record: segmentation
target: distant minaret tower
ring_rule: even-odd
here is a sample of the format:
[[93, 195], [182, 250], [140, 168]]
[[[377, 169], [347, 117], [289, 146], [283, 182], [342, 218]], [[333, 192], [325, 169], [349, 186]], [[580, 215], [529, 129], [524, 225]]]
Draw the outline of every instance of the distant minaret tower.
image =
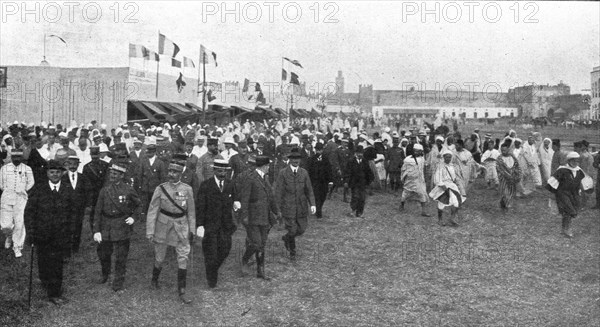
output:
[[344, 92], [344, 78], [342, 75], [342, 70], [338, 71], [338, 74], [336, 78], [337, 92], [337, 94], [343, 94]]

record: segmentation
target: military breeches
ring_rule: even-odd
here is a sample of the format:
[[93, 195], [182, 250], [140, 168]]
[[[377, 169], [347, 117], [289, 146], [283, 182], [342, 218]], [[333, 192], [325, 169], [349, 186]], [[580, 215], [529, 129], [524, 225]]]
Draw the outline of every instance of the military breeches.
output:
[[308, 221], [308, 217], [292, 218], [288, 218], [284, 217], [283, 219], [285, 223], [286, 230], [288, 231], [287, 235], [289, 236], [287, 237], [294, 237], [302, 235], [305, 231], [307, 227]]
[[205, 234], [204, 238], [202, 240], [202, 247], [204, 255], [205, 268], [206, 272], [206, 277], [208, 284], [212, 287], [216, 286], [218, 278], [218, 270], [229, 255], [232, 245], [232, 238], [223, 231], [217, 231]]
[[[175, 248], [177, 256], [178, 268], [181, 269], [187, 269], [187, 264], [189, 255], [191, 248], [189, 243], [185, 244], [180, 241]], [[155, 243], [155, 260], [157, 264], [158, 262], [158, 267], [162, 266], [162, 262], [163, 262], [165, 258], [168, 245], [163, 243]]]
[[109, 276], [111, 269], [111, 258], [114, 250], [115, 256], [115, 268], [114, 285], [118, 286], [122, 286], [125, 278], [126, 270], [126, 265], [130, 244], [130, 239], [115, 241], [103, 241], [98, 245], [97, 250], [102, 269], [102, 276]]
[[392, 189], [393, 190], [397, 190], [401, 188], [401, 172], [399, 171], [391, 171], [393, 172], [389, 172], [388, 174], [390, 181], [390, 185]]

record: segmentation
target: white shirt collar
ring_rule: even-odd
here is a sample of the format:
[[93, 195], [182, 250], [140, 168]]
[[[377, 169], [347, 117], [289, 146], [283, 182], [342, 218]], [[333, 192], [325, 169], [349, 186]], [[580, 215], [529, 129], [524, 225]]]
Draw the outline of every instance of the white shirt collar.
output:
[[215, 174], [214, 178], [217, 185], [218, 187], [220, 182], [221, 182], [217, 177]]
[[59, 181], [58, 183], [54, 184], [50, 181], [48, 181], [49, 185], [51, 190], [54, 190], [55, 186], [58, 192], [60, 190], [61, 182]]
[[264, 172], [260, 171], [262, 170], [256, 169], [257, 172], [261, 178], [264, 178]]

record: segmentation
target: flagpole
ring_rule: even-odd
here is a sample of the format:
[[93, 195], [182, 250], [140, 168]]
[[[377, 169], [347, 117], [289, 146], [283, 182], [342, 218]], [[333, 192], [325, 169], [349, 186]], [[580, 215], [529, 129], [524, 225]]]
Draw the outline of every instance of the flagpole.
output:
[[202, 58], [203, 73], [202, 94], [202, 99], [203, 119], [205, 125], [206, 123], [206, 84], [205, 86], [206, 80], [206, 71], [205, 67], [206, 61], [206, 54], [204, 51], [202, 54], [201, 52]]
[[47, 60], [46, 59], [46, 35], [44, 32], [43, 47], [43, 61]]
[[[198, 67], [197, 82], [197, 96], [196, 94], [197, 98], [200, 93], [200, 77], [201, 79], [200, 72], [200, 66]], [[198, 63], [201, 63], [202, 61], [202, 54], [201, 47], [202, 47], [200, 44], [199, 52], [199, 56]], [[197, 120], [197, 123], [199, 123], [199, 116]]]
[[157, 65], [156, 82], [156, 89], [155, 91], [156, 95], [156, 99], [158, 102], [158, 97], [159, 81], [159, 69], [160, 57], [159, 55], [159, 60], [157, 61]]

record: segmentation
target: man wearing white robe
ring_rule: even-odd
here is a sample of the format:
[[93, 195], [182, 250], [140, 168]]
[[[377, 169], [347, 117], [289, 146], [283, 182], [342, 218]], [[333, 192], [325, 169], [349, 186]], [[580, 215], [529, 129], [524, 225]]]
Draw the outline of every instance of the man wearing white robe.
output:
[[552, 174], [551, 169], [552, 158], [554, 154], [554, 151], [551, 146], [552, 142], [550, 138], [545, 138], [542, 143], [538, 151], [538, 156], [540, 164], [540, 170], [542, 182], [545, 185]]
[[443, 209], [449, 205], [451, 208], [451, 217], [449, 221], [450, 226], [458, 226], [456, 219], [459, 208], [466, 199], [466, 197], [461, 194], [457, 181], [460, 177], [461, 171], [456, 165], [452, 163], [453, 154], [449, 149], [444, 149], [441, 154], [443, 157], [444, 162], [439, 164], [432, 178], [432, 180], [435, 186], [428, 195], [438, 203], [438, 223], [442, 226], [447, 226], [443, 221]]
[[413, 149], [414, 154], [405, 158], [401, 170], [401, 180], [404, 186], [401, 198], [400, 211], [404, 210], [405, 201], [412, 199], [417, 200], [421, 206], [421, 216], [430, 217], [430, 215], [426, 213], [425, 206], [428, 201], [424, 172], [425, 166], [425, 161], [423, 157], [423, 146], [419, 144], [415, 144]]

